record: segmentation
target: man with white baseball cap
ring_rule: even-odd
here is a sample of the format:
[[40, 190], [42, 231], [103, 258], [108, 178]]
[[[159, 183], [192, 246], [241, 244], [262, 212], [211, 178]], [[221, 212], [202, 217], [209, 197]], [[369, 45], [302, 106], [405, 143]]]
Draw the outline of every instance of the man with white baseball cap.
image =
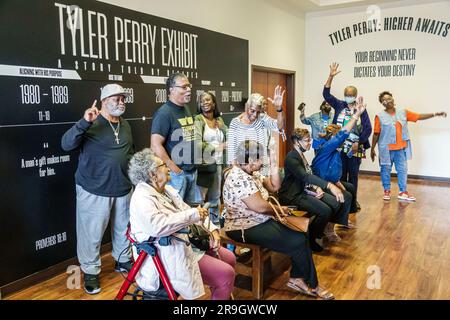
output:
[[112, 255], [116, 261], [115, 270], [119, 272], [129, 271], [132, 265], [131, 260], [130, 244], [126, 237], [126, 232], [129, 220], [129, 205], [131, 196], [132, 186], [127, 174], [128, 163], [134, 152], [133, 138], [130, 126], [126, 120], [121, 117], [125, 110], [125, 98], [127, 94], [122, 86], [115, 84], [107, 84], [101, 90], [101, 110], [96, 109], [97, 100], [84, 112], [84, 116], [77, 122], [63, 135], [61, 143], [63, 149], [69, 151], [77, 149], [80, 151], [78, 167], [75, 176], [77, 198], [76, 203], [77, 254], [84, 276], [84, 283], [85, 291], [89, 294], [95, 294], [101, 292], [99, 277], [101, 268], [100, 249], [102, 237], [111, 218]]

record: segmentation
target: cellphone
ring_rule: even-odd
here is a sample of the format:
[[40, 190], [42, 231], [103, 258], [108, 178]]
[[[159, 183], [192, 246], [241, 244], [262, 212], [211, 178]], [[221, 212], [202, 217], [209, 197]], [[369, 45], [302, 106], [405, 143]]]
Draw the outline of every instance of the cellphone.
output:
[[319, 194], [316, 191], [317, 188], [312, 187], [314, 186], [308, 185], [305, 189], [305, 193], [312, 196], [316, 197]]
[[305, 189], [305, 193], [312, 196], [316, 197], [318, 194], [317, 192], [307, 189]]

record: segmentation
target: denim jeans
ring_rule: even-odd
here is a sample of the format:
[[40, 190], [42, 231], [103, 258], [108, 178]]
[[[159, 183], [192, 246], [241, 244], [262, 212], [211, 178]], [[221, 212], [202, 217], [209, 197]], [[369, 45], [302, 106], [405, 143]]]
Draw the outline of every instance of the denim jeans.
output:
[[173, 172], [170, 172], [171, 179], [168, 184], [177, 190], [179, 194], [183, 199], [186, 203], [190, 204], [195, 203], [199, 203], [199, 204], [203, 202], [201, 197], [200, 192], [196, 183], [197, 177], [197, 172], [195, 169], [194, 171], [188, 172], [182, 171], [181, 173], [177, 174]]
[[342, 168], [342, 172], [341, 181], [348, 182], [352, 184], [354, 186], [355, 190], [355, 194], [357, 194], [358, 188], [358, 177], [361, 163], [362, 159], [357, 157], [352, 156], [354, 157], [349, 158], [345, 153], [341, 152]]
[[391, 175], [392, 165], [395, 164], [395, 168], [397, 173], [399, 190], [401, 192], [407, 192], [407, 161], [405, 148], [400, 150], [389, 150], [391, 163], [390, 165], [381, 165], [381, 179], [384, 190], [390, 190], [391, 184]]
[[210, 188], [206, 188], [204, 187], [198, 186], [201, 196], [204, 201], [208, 201], [211, 205], [210, 212], [210, 218], [213, 223], [218, 224], [219, 214], [220, 201], [221, 191], [222, 166], [223, 165], [218, 165], [216, 173], [214, 175], [214, 180]]

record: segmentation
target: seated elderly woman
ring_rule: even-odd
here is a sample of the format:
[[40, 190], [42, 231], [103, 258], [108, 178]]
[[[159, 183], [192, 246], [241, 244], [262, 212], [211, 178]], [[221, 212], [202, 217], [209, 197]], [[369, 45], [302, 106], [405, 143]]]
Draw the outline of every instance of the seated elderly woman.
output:
[[329, 242], [335, 242], [340, 240], [334, 229], [334, 222], [343, 225], [348, 225], [348, 216], [352, 200], [352, 196], [348, 191], [343, 191], [331, 182], [325, 180], [313, 174], [313, 173], [303, 152], [310, 150], [312, 140], [308, 130], [297, 128], [294, 132], [291, 137], [294, 146], [294, 150], [290, 151], [285, 158], [285, 175], [279, 193], [280, 202], [287, 205], [294, 205], [300, 210], [304, 210], [315, 217], [309, 227], [309, 237], [311, 249], [316, 252], [320, 252], [324, 248], [316, 241], [324, 236]]
[[[360, 97], [354, 113], [352, 117], [342, 129], [339, 125], [332, 124], [327, 126], [324, 134], [319, 135], [320, 138], [317, 143], [316, 155], [312, 162], [311, 167], [314, 174], [325, 180], [332, 182], [343, 191], [349, 191], [352, 195], [352, 201], [350, 211], [350, 213], [354, 213], [357, 211], [356, 198], [356, 189], [351, 183], [340, 181], [342, 174], [342, 169], [341, 150], [344, 144], [351, 144], [353, 143], [348, 141], [351, 130], [356, 124], [359, 118], [366, 108], [363, 104], [363, 98]], [[348, 226], [352, 227], [353, 226], [349, 220]]]
[[[295, 231], [272, 219], [274, 212], [267, 200], [270, 192], [276, 192], [280, 185], [280, 178], [278, 174], [278, 168], [270, 167], [271, 177], [266, 178], [258, 173], [262, 166], [262, 158], [265, 153], [264, 146], [256, 141], [244, 141], [238, 145], [236, 156], [236, 163], [227, 173], [223, 191], [223, 200], [227, 210], [225, 218], [225, 229], [227, 236], [236, 241], [256, 244], [274, 251], [286, 254], [291, 258], [292, 268], [287, 286], [303, 294], [324, 299], [334, 299], [333, 294], [319, 286], [311, 249], [309, 248], [306, 234]], [[285, 214], [288, 208], [283, 207]]]
[[[200, 207], [192, 208], [185, 203], [174, 188], [165, 184], [170, 180], [169, 169], [150, 149], [146, 148], [133, 156], [129, 165], [129, 176], [131, 181], [136, 187], [131, 199], [130, 208], [130, 217], [131, 235], [139, 242], [147, 241], [149, 237], [161, 237], [173, 235], [187, 242], [172, 240], [169, 246], [162, 246], [155, 244], [174, 290], [185, 299], [196, 299], [204, 294], [204, 283], [210, 287], [212, 300], [224, 300], [229, 298], [234, 286], [235, 273], [234, 268], [236, 262], [234, 254], [228, 250], [220, 246], [220, 238], [218, 230], [214, 224], [210, 223], [207, 210]], [[188, 244], [189, 238], [187, 234], [179, 232], [192, 224], [202, 224], [209, 227], [213, 237], [211, 241], [211, 249], [205, 253]], [[137, 284], [145, 291], [158, 291], [160, 284], [159, 276], [151, 258], [147, 258], [136, 276]], [[137, 251], [133, 249], [135, 258], [137, 257]], [[214, 253], [219, 253], [214, 257]]]

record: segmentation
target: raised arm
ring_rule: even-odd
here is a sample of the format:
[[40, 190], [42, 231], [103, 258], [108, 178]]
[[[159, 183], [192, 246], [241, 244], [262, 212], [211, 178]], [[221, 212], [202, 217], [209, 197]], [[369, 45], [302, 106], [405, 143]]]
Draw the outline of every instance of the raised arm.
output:
[[274, 95], [273, 99], [269, 97], [268, 98], [269, 101], [275, 106], [277, 113], [277, 121], [278, 129], [280, 130], [284, 129], [285, 124], [284, 123], [284, 116], [282, 107], [283, 99], [285, 92], [285, 90], [281, 91], [282, 87], [278, 85], [277, 84], [274, 91]]
[[264, 180], [263, 184], [266, 189], [270, 192], [274, 193], [278, 191], [280, 189], [281, 185], [281, 178], [279, 173], [278, 158], [278, 148], [274, 147], [278, 144], [273, 144], [275, 145], [270, 146], [269, 151], [270, 160], [269, 177], [265, 179]]
[[305, 116], [305, 108], [306, 104], [302, 102], [298, 107], [297, 109], [300, 111], [300, 119], [302, 123], [307, 125], [311, 125], [311, 123], [310, 118]]
[[333, 80], [335, 76], [341, 72], [342, 71], [338, 70], [339, 66], [339, 64], [335, 62], [330, 65], [330, 71], [329, 75], [325, 84], [325, 88], [331, 88], [331, 85]]
[[85, 132], [89, 129], [92, 124], [97, 118], [99, 114], [99, 110], [96, 107], [97, 100], [95, 100], [90, 108], [86, 109], [83, 118], [73, 125], [63, 136], [61, 140], [61, 145], [62, 149], [66, 151], [70, 151], [75, 149], [79, 147], [82, 143]]
[[347, 123], [342, 129], [348, 132], [350, 132], [356, 124], [359, 118], [363, 113], [366, 109], [367, 105], [365, 104], [364, 103], [363, 97], [359, 97], [357, 101], [357, 104], [355, 112]]
[[330, 72], [324, 87], [323, 94], [323, 98], [335, 109], [340, 104], [340, 100], [331, 94], [331, 85], [333, 80], [335, 76], [341, 72], [341, 71], [337, 69], [339, 68], [339, 64], [333, 62], [331, 66], [330, 64]]

